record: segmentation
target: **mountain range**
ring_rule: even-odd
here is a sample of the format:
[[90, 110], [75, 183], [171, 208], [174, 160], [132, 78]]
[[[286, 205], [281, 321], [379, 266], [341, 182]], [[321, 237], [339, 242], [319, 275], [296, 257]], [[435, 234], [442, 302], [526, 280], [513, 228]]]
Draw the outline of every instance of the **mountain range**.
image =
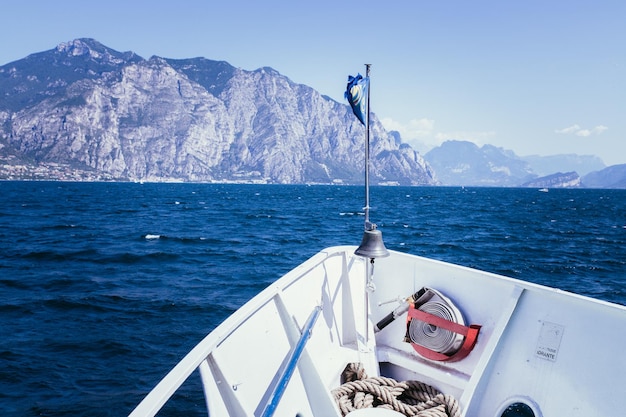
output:
[[[145, 59], [131, 52], [117, 52], [92, 39], [78, 39], [0, 67], [0, 158], [5, 170], [22, 176], [43, 171], [43, 175], [61, 172], [66, 175], [99, 179], [146, 181], [243, 181], [271, 183], [360, 183], [364, 176], [365, 130], [346, 104], [341, 104], [305, 85], [297, 84], [269, 67], [246, 72], [225, 62], [198, 58], [178, 60], [155, 57]], [[386, 131], [373, 114], [370, 138], [370, 177], [373, 184], [434, 185], [437, 180], [421, 155]]]
[[[338, 102], [305, 85], [295, 83], [270, 67], [247, 71], [223, 62], [204, 58], [172, 59], [153, 56], [147, 60], [132, 52], [118, 52], [92, 39], [77, 39], [0, 67], [0, 179], [53, 179], [86, 180], [361, 184], [364, 177], [365, 130], [347, 104]], [[514, 152], [490, 145], [479, 147], [471, 142], [448, 141], [423, 156], [403, 141], [398, 132], [386, 131], [376, 116], [372, 113], [370, 141], [370, 181], [374, 184], [422, 185], [534, 186], [547, 176], [551, 186], [573, 187], [584, 186], [622, 188], [626, 182], [626, 170], [619, 166], [606, 168], [599, 157], [568, 155], [518, 157]]]
[[490, 145], [480, 147], [473, 143], [467, 141], [449, 140], [424, 155], [425, 159], [437, 174], [438, 179], [442, 185], [479, 186], [571, 188], [582, 187], [605, 188], [626, 188], [626, 164], [607, 167], [597, 156], [567, 154], [561, 155], [520, 157], [512, 151]]

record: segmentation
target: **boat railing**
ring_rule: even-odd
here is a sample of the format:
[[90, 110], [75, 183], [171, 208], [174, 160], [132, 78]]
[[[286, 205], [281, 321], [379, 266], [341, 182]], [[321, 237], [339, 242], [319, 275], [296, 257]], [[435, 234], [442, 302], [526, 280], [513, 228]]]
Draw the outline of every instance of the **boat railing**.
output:
[[[322, 251], [313, 257], [299, 268], [292, 271], [268, 287], [238, 310], [235, 314], [228, 319], [196, 345], [143, 399], [129, 415], [129, 417], [150, 417], [155, 416], [196, 369], [200, 370], [201, 380], [204, 388], [208, 408], [210, 408], [206, 394], [206, 374], [211, 372], [211, 365], [206, 361], [211, 361], [211, 353], [226, 339], [251, 317], [253, 313], [279, 298], [283, 290], [309, 275], [312, 271], [322, 265], [331, 258], [338, 256], [343, 256], [346, 263], [346, 252], [341, 250], [330, 252]], [[284, 380], [285, 386], [293, 372], [301, 355], [311, 330], [306, 328], [310, 323], [311, 329], [315, 322], [307, 323], [303, 328], [300, 342], [293, 348], [294, 363], [285, 368]], [[321, 310], [321, 306], [316, 306], [309, 320], [316, 319]], [[283, 389], [276, 385], [274, 397]], [[236, 408], [241, 407], [233, 398], [232, 406]], [[266, 408], [275, 408], [275, 404], [267, 403]], [[219, 331], [219, 327], [223, 327], [223, 331]]]

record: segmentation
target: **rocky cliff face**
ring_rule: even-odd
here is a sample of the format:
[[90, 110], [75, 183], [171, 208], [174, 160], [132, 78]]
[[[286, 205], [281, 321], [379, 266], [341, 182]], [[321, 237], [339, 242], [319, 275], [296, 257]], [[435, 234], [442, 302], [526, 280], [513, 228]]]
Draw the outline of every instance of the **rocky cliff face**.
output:
[[[89, 39], [79, 39], [0, 67], [0, 158], [34, 166], [53, 163], [87, 171], [106, 174], [107, 178], [130, 180], [249, 181], [276, 183], [362, 183], [364, 160], [364, 128], [352, 114], [348, 106], [321, 95], [310, 87], [294, 83], [271, 68], [246, 71], [232, 67], [228, 63], [208, 60], [203, 58], [175, 60], [153, 57], [146, 60], [130, 52], [120, 53]], [[370, 147], [371, 162], [370, 177], [373, 184], [386, 182], [410, 185], [435, 184], [434, 174], [421, 156], [406, 144], [398, 143], [373, 114]]]

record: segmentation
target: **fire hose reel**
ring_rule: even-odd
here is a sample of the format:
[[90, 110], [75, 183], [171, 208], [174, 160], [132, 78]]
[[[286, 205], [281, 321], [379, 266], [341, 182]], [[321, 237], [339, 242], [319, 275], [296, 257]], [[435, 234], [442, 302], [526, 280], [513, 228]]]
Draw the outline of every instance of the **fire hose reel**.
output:
[[425, 358], [438, 361], [455, 361], [465, 358], [471, 351], [476, 343], [479, 331], [481, 326], [477, 325], [466, 326], [462, 313], [450, 300], [438, 291], [430, 288], [423, 288], [409, 298], [409, 309], [408, 307], [405, 341], [410, 343], [416, 352]]
[[416, 352], [427, 359], [438, 361], [457, 361], [466, 357], [475, 346], [481, 326], [477, 325], [467, 326], [461, 312], [450, 300], [437, 290], [425, 287], [406, 299], [406, 303], [400, 306], [377, 323], [374, 331], [380, 331], [399, 316], [407, 312], [406, 334], [404, 338], [405, 342], [410, 343]]

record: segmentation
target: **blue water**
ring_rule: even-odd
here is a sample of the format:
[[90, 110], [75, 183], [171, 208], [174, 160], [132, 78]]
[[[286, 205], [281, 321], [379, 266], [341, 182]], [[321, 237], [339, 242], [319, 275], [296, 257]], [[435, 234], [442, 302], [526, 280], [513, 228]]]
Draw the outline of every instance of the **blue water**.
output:
[[[359, 243], [362, 235], [364, 195], [362, 187], [312, 186], [25, 182], [0, 182], [0, 416], [120, 416], [128, 414], [150, 388], [198, 341], [240, 305], [291, 268], [327, 246]], [[371, 220], [379, 225], [388, 248], [466, 265], [626, 305], [626, 190], [551, 190], [547, 194], [530, 189], [373, 187]], [[162, 415], [193, 415], [203, 413], [203, 398], [195, 377]]]

